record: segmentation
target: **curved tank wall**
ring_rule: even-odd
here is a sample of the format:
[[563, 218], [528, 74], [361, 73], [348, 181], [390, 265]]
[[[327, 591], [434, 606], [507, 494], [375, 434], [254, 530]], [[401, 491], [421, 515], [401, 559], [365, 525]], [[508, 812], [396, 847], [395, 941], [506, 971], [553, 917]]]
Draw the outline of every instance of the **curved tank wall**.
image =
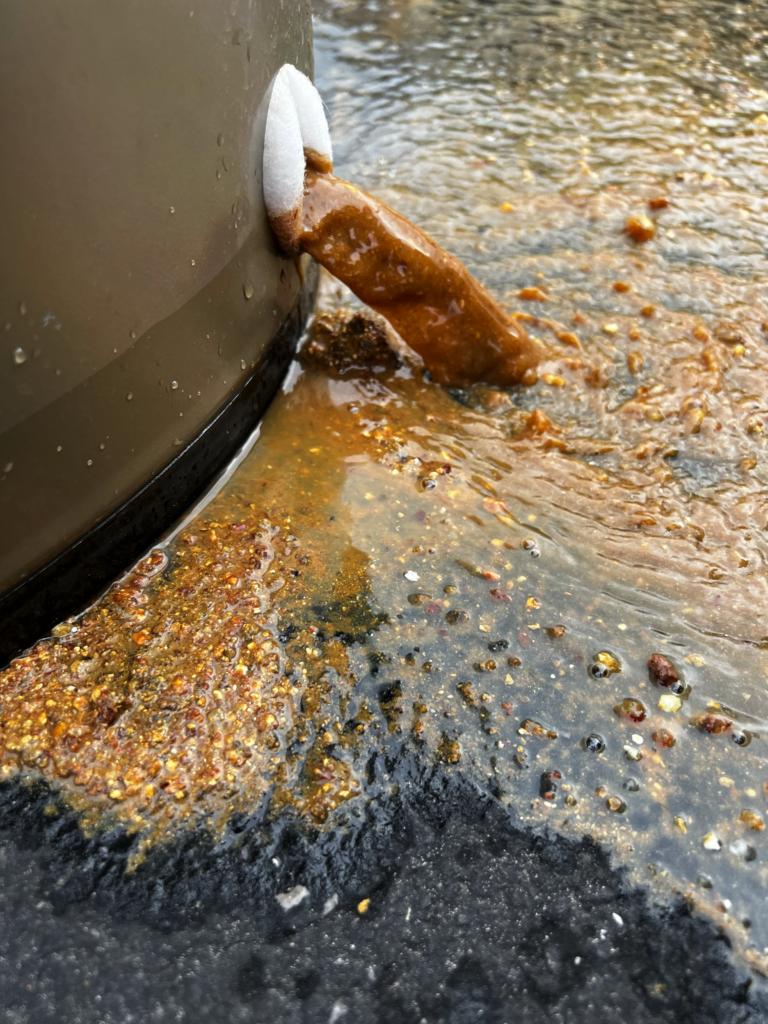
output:
[[89, 597], [179, 514], [235, 450], [279, 384], [307, 307], [306, 269], [277, 255], [261, 199], [261, 149], [269, 80], [285, 61], [312, 74], [311, 11], [305, 0], [164, 0], [127, 0], [117, 5], [91, 0], [32, 0], [0, 8], [0, 223], [0, 577], [1, 657], [13, 653]]

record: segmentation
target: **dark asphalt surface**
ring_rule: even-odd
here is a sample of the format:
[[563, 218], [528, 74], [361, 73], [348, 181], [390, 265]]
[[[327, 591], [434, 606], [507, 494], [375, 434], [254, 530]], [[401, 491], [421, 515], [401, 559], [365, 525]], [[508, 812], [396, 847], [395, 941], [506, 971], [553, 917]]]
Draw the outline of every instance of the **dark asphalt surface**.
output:
[[[438, 770], [427, 780], [408, 779], [403, 765], [398, 786], [363, 819], [351, 818], [313, 840], [292, 823], [236, 822], [226, 849], [214, 851], [198, 840], [159, 855], [129, 879], [123, 871], [131, 840], [118, 834], [86, 841], [68, 815], [52, 813], [47, 792], [6, 787], [0, 795], [0, 911], [0, 1020], [5, 1024], [123, 1024], [159, 1022], [248, 1022], [252, 1024], [550, 1024], [644, 1024], [755, 1023], [768, 1019], [768, 1001], [730, 961], [727, 943], [709, 923], [691, 914], [683, 901], [655, 909], [644, 892], [629, 889], [595, 844], [541, 836], [516, 828], [500, 805], [482, 798], [456, 774]], [[304, 884], [309, 894], [292, 910], [283, 910], [275, 895]], [[357, 905], [371, 900], [364, 914]]]

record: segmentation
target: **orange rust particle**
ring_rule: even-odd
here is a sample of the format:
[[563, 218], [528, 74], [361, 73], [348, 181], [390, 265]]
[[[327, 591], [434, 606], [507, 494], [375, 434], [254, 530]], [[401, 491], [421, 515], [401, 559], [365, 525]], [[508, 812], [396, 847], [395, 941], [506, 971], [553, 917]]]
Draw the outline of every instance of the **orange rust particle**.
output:
[[647, 206], [654, 211], [663, 209], [669, 206], [669, 199], [665, 196], [658, 196], [649, 198]]
[[627, 356], [627, 365], [630, 372], [633, 376], [637, 376], [644, 365], [644, 359], [641, 353], [632, 350]]
[[624, 281], [619, 280], [613, 283], [613, 288], [616, 292], [623, 293], [628, 293], [631, 289], [631, 285]]
[[625, 224], [624, 230], [627, 235], [635, 241], [639, 243], [647, 242], [653, 238], [656, 231], [654, 223], [646, 215], [633, 215], [628, 218]]
[[749, 827], [752, 831], [764, 831], [765, 825], [763, 818], [754, 811], [749, 809], [746, 809], [741, 812], [740, 820]]
[[567, 331], [560, 331], [556, 333], [557, 339], [562, 343], [574, 348], [581, 350], [582, 346], [580, 340], [574, 333]]
[[533, 286], [522, 288], [518, 293], [518, 299], [525, 301], [537, 301], [544, 302], [548, 301], [548, 297], [539, 287]]

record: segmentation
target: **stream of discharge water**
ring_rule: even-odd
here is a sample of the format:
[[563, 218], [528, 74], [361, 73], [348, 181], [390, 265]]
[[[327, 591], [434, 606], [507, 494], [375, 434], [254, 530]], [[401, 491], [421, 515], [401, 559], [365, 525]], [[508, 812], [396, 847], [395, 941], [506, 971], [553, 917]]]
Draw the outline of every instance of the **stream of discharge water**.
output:
[[[287, 804], [321, 830], [367, 799], [366, 765], [377, 750], [396, 760], [399, 750], [466, 775], [526, 825], [601, 840], [634, 882], [683, 894], [725, 928], [756, 969], [768, 964], [767, 742], [768, 318], [765, 251], [768, 240], [768, 13], [762, 5], [707, 3], [327, 2], [315, 4], [317, 77], [336, 143], [335, 171], [404, 213], [463, 262], [548, 353], [532, 387], [443, 389], [387, 343], [386, 329], [329, 275], [323, 279], [319, 315], [250, 452], [208, 504], [82, 617], [63, 624], [0, 676], [4, 777], [44, 777], [61, 790], [91, 830], [119, 821], [155, 844], [193, 823], [216, 834], [232, 816], [270, 799], [277, 814]], [[650, 217], [653, 237], [639, 243], [624, 228], [631, 217]], [[654, 654], [675, 667], [679, 686], [647, 668]]]

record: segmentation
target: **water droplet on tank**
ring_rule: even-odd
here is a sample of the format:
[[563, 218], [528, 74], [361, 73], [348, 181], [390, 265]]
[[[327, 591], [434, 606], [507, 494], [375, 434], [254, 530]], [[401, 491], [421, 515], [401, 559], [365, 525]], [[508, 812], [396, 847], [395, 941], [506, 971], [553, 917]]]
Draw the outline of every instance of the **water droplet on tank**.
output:
[[90, 466], [93, 464], [93, 460], [92, 459], [88, 459], [87, 461], [87, 465]]
[[246, 300], [250, 300], [254, 294], [254, 290], [252, 285], [247, 281], [243, 286], [243, 290]]
[[100, 450], [104, 450], [105, 448], [105, 442], [104, 444], [103, 442], [99, 444], [99, 448]]
[[221, 179], [221, 170], [219, 169], [217, 169], [216, 173], [216, 177], [217, 179]]
[[3, 472], [7, 474], [11, 472], [13, 468], [14, 464], [12, 461], [7, 463], [6, 463], [3, 468]]
[[14, 362], [17, 366], [23, 364], [27, 359], [27, 353], [20, 347], [14, 348], [13, 355]]
[[129, 392], [126, 397], [126, 400], [130, 401], [131, 399], [132, 401], [133, 396], [132, 392]]
[[245, 370], [247, 365], [245, 360], [243, 359], [241, 359], [240, 363], [242, 371], [243, 370]]
[[178, 382], [174, 380], [171, 383], [171, 388], [175, 390], [176, 389], [178, 388]]
[[180, 446], [184, 443], [183, 442], [182, 440], [178, 438], [174, 438], [173, 443], [172, 441], [173, 446]]
[[193, 258], [191, 261], [191, 265], [194, 266], [196, 265], [196, 262]]
[[170, 214], [174, 214], [175, 213], [175, 209], [172, 205], [169, 210]]
[[58, 445], [56, 449], [58, 453], [62, 451], [62, 446], [60, 445]]
[[137, 335], [135, 330], [132, 330], [129, 332], [131, 339], [135, 339]]
[[605, 748], [605, 742], [601, 736], [594, 733], [585, 738], [584, 745], [587, 751], [595, 753], [601, 753]]
[[223, 144], [224, 140], [224, 135], [223, 133], [219, 133], [217, 137], [217, 144], [220, 148]]
[[21, 301], [19, 305], [19, 309], [20, 315], [25, 316], [27, 312], [27, 308], [25, 302]]

